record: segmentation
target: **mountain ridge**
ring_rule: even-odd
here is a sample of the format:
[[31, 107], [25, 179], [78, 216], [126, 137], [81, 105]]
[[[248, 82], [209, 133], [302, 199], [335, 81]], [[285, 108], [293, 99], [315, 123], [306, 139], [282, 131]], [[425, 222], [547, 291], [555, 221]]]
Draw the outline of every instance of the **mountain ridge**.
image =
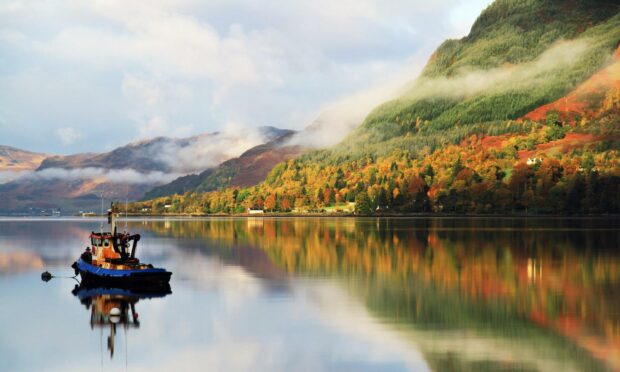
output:
[[[42, 170], [50, 168], [58, 168], [69, 169], [90, 167], [108, 169], [122, 169], [129, 168], [143, 172], [156, 171], [169, 172], [173, 171], [173, 164], [162, 159], [158, 159], [157, 152], [164, 148], [172, 146], [182, 148], [195, 144], [201, 140], [208, 139], [221, 135], [220, 131], [210, 133], [203, 133], [187, 137], [179, 138], [166, 137], [162, 136], [132, 142], [114, 149], [108, 152], [98, 153], [81, 153], [69, 155], [57, 155], [46, 158], [36, 170]], [[287, 131], [270, 126], [263, 126], [258, 128], [259, 134], [269, 141], [285, 133]]]
[[61, 209], [65, 212], [73, 213], [81, 210], [94, 210], [102, 193], [109, 198], [128, 198], [132, 200], [140, 199], [146, 192], [159, 183], [165, 183], [175, 178], [175, 174], [211, 167], [229, 159], [236, 149], [247, 150], [247, 146], [253, 143], [246, 140], [246, 136], [260, 136], [250, 140], [254, 143], [268, 141], [288, 133], [291, 131], [270, 126], [258, 127], [254, 132], [234, 134], [218, 132], [201, 134], [184, 138], [157, 137], [133, 142], [104, 153], [82, 153], [67, 155], [51, 155], [35, 153], [6, 146], [0, 146], [0, 166], [6, 158], [8, 163], [17, 153], [21, 158], [20, 169], [13, 165], [0, 170], [10, 170], [9, 177], [5, 183], [0, 177], [0, 212], [8, 213], [27, 212], [39, 210]]
[[14, 171], [19, 172], [17, 171], [31, 170], [36, 169], [45, 158], [49, 156], [48, 154], [41, 153], [25, 150], [10, 146], [4, 145], [0, 145], [0, 170]]
[[183, 194], [187, 192], [206, 192], [228, 187], [247, 187], [262, 181], [276, 164], [295, 157], [306, 151], [301, 145], [288, 145], [287, 142], [299, 132], [290, 130], [278, 133], [281, 135], [264, 144], [258, 145], [247, 150], [238, 157], [227, 160], [215, 167], [207, 169], [200, 173], [183, 176], [165, 185], [157, 186], [145, 194], [144, 199], [149, 199], [176, 194]]

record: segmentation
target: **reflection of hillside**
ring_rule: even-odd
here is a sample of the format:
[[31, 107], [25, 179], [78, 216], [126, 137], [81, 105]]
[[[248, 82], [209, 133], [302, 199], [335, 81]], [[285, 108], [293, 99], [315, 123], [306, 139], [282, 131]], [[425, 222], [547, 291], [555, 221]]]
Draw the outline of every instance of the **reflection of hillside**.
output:
[[[620, 315], [617, 310], [620, 304], [620, 260], [610, 248], [619, 240], [617, 221], [489, 220], [384, 220], [268, 219], [260, 220], [225, 219], [200, 221], [162, 223], [154, 222], [149, 225], [154, 231], [175, 236], [205, 238], [216, 241], [221, 245], [250, 245], [262, 248], [275, 263], [287, 272], [304, 275], [334, 275], [350, 279], [351, 288], [362, 294], [371, 309], [388, 320], [413, 324], [419, 327], [476, 330], [524, 340], [536, 333], [537, 340], [545, 339], [554, 350], [565, 357], [583, 359], [570, 346], [541, 331], [538, 327], [550, 329], [570, 339], [595, 357], [608, 361], [617, 369], [620, 346]], [[607, 225], [608, 229], [584, 230], [590, 224], [597, 227]], [[447, 361], [442, 359], [431, 363], [440, 366]], [[429, 361], [435, 355], [429, 350]]]
[[[35, 219], [23, 220], [18, 219], [1, 221], [2, 232], [0, 238], [13, 241], [20, 239], [42, 240], [47, 242], [51, 242], [55, 244], [59, 241], [75, 240], [76, 239], [84, 240], [85, 234], [87, 234], [94, 228], [99, 229], [99, 220], [75, 220], [68, 223], [62, 223], [62, 228], [58, 222], [67, 222], [66, 220], [49, 218], [51, 219], [42, 218], [38, 220]], [[24, 221], [36, 223], [36, 235], [32, 235], [32, 226]]]
[[43, 268], [44, 264], [41, 257], [31, 252], [16, 251], [6, 253], [0, 252], [0, 274], [7, 273], [14, 273], [32, 269], [38, 269]]
[[[25, 223], [21, 219], [0, 221], [0, 254], [14, 254], [10, 252], [21, 252], [36, 257], [43, 262], [37, 266], [34, 260], [30, 262], [25, 261], [21, 263], [29, 265], [31, 269], [47, 266], [67, 266], [75, 260], [77, 254], [82, 251], [87, 243], [88, 234], [94, 229], [98, 229], [98, 222], [81, 220], [68, 222], [60, 219], [42, 219]], [[33, 232], [33, 224], [37, 225]], [[4, 262], [8, 262], [7, 258]]]

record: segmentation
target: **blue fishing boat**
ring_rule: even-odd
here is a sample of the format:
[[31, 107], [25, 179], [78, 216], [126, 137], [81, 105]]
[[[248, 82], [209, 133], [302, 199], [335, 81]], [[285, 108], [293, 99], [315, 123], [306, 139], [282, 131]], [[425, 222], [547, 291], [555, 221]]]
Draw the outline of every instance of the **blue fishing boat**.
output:
[[149, 264], [143, 263], [136, 257], [137, 245], [140, 238], [139, 234], [131, 234], [125, 231], [121, 233], [117, 232], [117, 228], [115, 220], [114, 203], [108, 213], [108, 222], [111, 226], [111, 232], [91, 232], [89, 245], [78, 260], [72, 264], [76, 274], [79, 274], [83, 282], [92, 285], [108, 285], [126, 287], [134, 287], [163, 286], [169, 283], [172, 273], [162, 268], [156, 268]]

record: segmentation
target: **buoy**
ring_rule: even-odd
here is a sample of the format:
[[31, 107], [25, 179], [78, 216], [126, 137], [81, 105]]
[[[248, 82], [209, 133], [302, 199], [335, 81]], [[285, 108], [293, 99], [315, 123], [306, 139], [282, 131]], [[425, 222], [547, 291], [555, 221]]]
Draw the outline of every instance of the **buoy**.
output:
[[120, 309], [119, 309], [115, 307], [110, 310], [110, 316], [120, 316], [121, 314], [121, 313]]
[[41, 276], [42, 281], [48, 282], [49, 281], [52, 279], [52, 274], [47, 271], [46, 271], [42, 273]]

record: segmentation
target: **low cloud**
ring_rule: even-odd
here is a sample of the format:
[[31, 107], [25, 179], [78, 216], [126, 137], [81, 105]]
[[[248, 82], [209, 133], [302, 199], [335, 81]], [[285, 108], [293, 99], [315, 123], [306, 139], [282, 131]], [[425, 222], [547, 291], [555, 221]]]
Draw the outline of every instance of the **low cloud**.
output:
[[228, 123], [225, 131], [193, 137], [188, 143], [164, 143], [151, 149], [152, 156], [170, 167], [174, 172], [183, 173], [188, 173], [202, 171], [208, 168], [214, 167], [229, 159], [237, 157], [247, 150], [271, 139], [259, 129], [250, 127], [235, 123]]
[[361, 124], [365, 118], [375, 107], [404, 93], [405, 86], [403, 82], [418, 74], [423, 65], [410, 62], [407, 66], [393, 76], [390, 80], [348, 96], [328, 105], [323, 107], [319, 115], [302, 131], [293, 136], [286, 144], [299, 145], [312, 148], [323, 148], [335, 145], [344, 139], [349, 132]]
[[576, 64], [589, 52], [591, 43], [587, 40], [561, 41], [555, 44], [533, 61], [516, 65], [508, 65], [487, 70], [473, 70], [463, 69], [450, 77], [430, 78], [421, 78], [412, 83], [408, 94], [402, 98], [411, 100], [435, 97], [448, 97], [455, 98], [470, 97], [488, 91], [504, 91], [512, 89], [531, 86], [539, 84], [559, 69]]
[[2, 184], [10, 182], [21, 178], [25, 176], [30, 171], [12, 171], [8, 170], [10, 171], [0, 171], [0, 184]]
[[49, 168], [39, 171], [9, 172], [0, 172], [0, 183], [15, 181], [26, 181], [55, 180], [75, 181], [80, 180], [93, 180], [103, 183], [126, 184], [161, 184], [170, 182], [183, 174], [176, 173], [167, 173], [156, 171], [143, 173], [132, 169], [122, 169], [112, 170], [101, 168], [89, 168], [63, 169], [65, 168]]
[[134, 147], [133, 151], [127, 152], [122, 156], [133, 157], [132, 164], [139, 164], [146, 161], [159, 163], [159, 170], [147, 172], [130, 168], [112, 169], [97, 166], [93, 167], [85, 166], [78, 168], [63, 168], [55, 167], [34, 171], [0, 171], [0, 184], [16, 181], [61, 179], [70, 181], [77, 180], [92, 180], [100, 182], [123, 184], [158, 184], [167, 183], [181, 176], [191, 173], [201, 172], [208, 168], [215, 167], [225, 161], [238, 156], [249, 149], [273, 139], [276, 134], [260, 128], [253, 128], [237, 123], [228, 123], [226, 131], [184, 138], [159, 138], [133, 143], [128, 148]]

